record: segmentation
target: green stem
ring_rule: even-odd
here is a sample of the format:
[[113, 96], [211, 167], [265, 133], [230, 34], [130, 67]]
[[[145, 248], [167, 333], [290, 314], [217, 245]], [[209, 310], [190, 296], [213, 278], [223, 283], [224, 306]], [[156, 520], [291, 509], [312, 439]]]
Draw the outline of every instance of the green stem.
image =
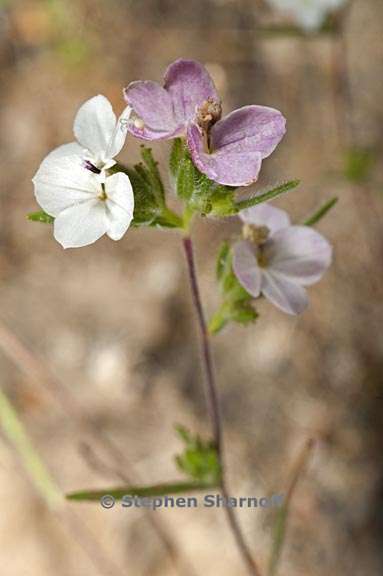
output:
[[[202, 359], [205, 370], [206, 390], [214, 444], [220, 466], [220, 487], [222, 495], [226, 499], [230, 498], [226, 479], [223, 450], [223, 428], [218, 395], [218, 389], [215, 377], [214, 365], [210, 341], [210, 335], [207, 326], [200, 293], [194, 256], [194, 252], [192, 240], [190, 236], [183, 237], [183, 244], [193, 302], [199, 328], [201, 344]], [[249, 575], [254, 576], [260, 576], [261, 573], [244, 537], [236, 515], [234, 511], [230, 506], [224, 508], [234, 538]]]
[[16, 411], [2, 390], [0, 388], [0, 423], [4, 433], [12, 444], [14, 445], [25, 467], [35, 486], [50, 507], [57, 508], [62, 501], [62, 495], [40, 457], [33, 446], [21, 421]]
[[182, 217], [181, 217], [166, 206], [165, 205], [162, 209], [161, 214], [168, 222], [173, 223], [175, 228], [183, 228], [184, 226], [184, 222]]

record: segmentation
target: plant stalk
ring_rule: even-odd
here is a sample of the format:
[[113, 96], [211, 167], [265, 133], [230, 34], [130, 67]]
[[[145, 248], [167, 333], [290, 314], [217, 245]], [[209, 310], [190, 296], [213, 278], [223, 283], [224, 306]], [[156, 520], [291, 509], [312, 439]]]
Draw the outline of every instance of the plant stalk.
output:
[[[204, 314], [199, 288], [194, 257], [193, 244], [190, 236], [183, 236], [183, 246], [188, 269], [188, 273], [194, 307], [197, 317], [199, 327], [202, 355], [205, 372], [207, 400], [213, 435], [214, 444], [217, 451], [218, 460], [220, 465], [220, 489], [224, 498], [227, 499], [229, 495], [226, 481], [223, 452], [223, 434], [222, 421], [219, 403], [217, 387], [215, 379], [214, 364], [211, 350], [209, 333]], [[247, 567], [248, 573], [252, 576], [261, 576], [260, 571], [246, 543], [233, 508], [229, 507], [224, 507], [230, 527], [236, 542], [239, 551]]]

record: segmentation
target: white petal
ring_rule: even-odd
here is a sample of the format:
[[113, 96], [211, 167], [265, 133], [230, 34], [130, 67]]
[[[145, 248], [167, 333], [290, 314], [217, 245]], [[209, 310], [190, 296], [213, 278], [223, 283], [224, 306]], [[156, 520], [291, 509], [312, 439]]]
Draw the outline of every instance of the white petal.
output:
[[81, 156], [81, 157], [85, 155], [85, 151], [83, 147], [77, 142], [72, 142], [67, 144], [62, 145], [53, 150], [47, 157], [51, 158], [58, 158], [64, 156]]
[[74, 122], [74, 133], [79, 143], [93, 154], [96, 160], [103, 160], [106, 156], [109, 144], [112, 140], [116, 126], [116, 118], [111, 105], [108, 99], [102, 95], [98, 95], [88, 100], [81, 106], [76, 115]]
[[129, 120], [132, 110], [130, 106], [127, 106], [118, 119], [111, 139], [108, 144], [108, 147], [106, 151], [106, 158], [113, 158], [118, 155], [124, 145], [126, 138], [128, 130], [128, 124]]
[[242, 210], [239, 215], [243, 222], [257, 226], [267, 226], [272, 234], [281, 229], [290, 226], [290, 218], [286, 212], [267, 203], [262, 203], [262, 204]]
[[105, 184], [105, 190], [108, 198], [106, 202], [109, 225], [107, 232], [108, 236], [114, 240], [119, 240], [125, 233], [129, 227], [133, 218], [134, 206], [134, 199], [133, 190], [128, 176], [121, 172], [113, 175], [107, 178]]
[[77, 155], [66, 155], [65, 150], [61, 150], [64, 146], [55, 150], [44, 159], [33, 179], [35, 190], [35, 194], [37, 201], [44, 210], [49, 214], [56, 217], [62, 210], [77, 203], [85, 201], [93, 197], [97, 196], [99, 187], [98, 181], [94, 174], [84, 168], [82, 164], [82, 158]]
[[245, 241], [236, 243], [233, 247], [233, 270], [240, 283], [250, 295], [256, 298], [260, 295], [261, 285], [261, 278], [262, 274], [257, 261], [255, 253], [256, 247]]
[[80, 247], [91, 244], [101, 237], [107, 231], [109, 224], [106, 212], [105, 202], [96, 199], [91, 200], [68, 208], [60, 213], [54, 222], [54, 238], [65, 248], [71, 248]]
[[264, 269], [262, 276], [262, 284], [261, 289], [264, 296], [280, 309], [286, 313], [294, 315], [302, 313], [306, 308], [308, 304], [308, 298], [305, 290], [303, 287], [288, 280], [284, 277], [269, 271], [269, 269]]
[[268, 269], [286, 277], [286, 278], [302, 285], [309, 285], [318, 281], [330, 265], [332, 258], [332, 248], [328, 241], [320, 234], [311, 228], [306, 226], [291, 226], [276, 233], [265, 248], [265, 254], [268, 261]]

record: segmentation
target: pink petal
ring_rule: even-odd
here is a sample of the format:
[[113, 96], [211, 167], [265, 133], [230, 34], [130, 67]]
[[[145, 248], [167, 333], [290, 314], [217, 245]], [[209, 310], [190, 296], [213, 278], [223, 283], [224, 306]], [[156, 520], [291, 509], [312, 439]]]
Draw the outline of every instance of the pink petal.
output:
[[303, 226], [291, 226], [275, 233], [266, 247], [266, 256], [268, 259], [269, 270], [283, 276], [287, 279], [303, 285], [310, 285], [318, 281], [330, 265], [332, 258], [332, 247], [324, 237], [316, 231], [309, 227]]
[[301, 286], [290, 281], [281, 275], [274, 273], [268, 269], [264, 269], [262, 276], [262, 292], [265, 297], [276, 306], [283, 311], [289, 314], [296, 315], [302, 313], [306, 308], [308, 304], [308, 298], [305, 289]]
[[257, 179], [261, 166], [262, 157], [260, 153], [249, 151], [245, 149], [241, 150], [239, 149], [228, 152], [224, 150], [217, 151], [209, 154], [204, 151], [202, 134], [197, 126], [193, 124], [189, 126], [187, 133], [187, 143], [194, 163], [198, 169], [212, 180], [223, 185], [238, 186], [246, 186], [251, 184]]
[[247, 106], [233, 112], [215, 124], [211, 129], [211, 154], [204, 151], [202, 133], [197, 126], [191, 125], [188, 129], [187, 137], [188, 145], [194, 162], [198, 169], [211, 179], [221, 184], [235, 186], [248, 186], [257, 180], [261, 165], [262, 159], [270, 155], [282, 138], [285, 132], [285, 120], [281, 113], [274, 109], [260, 106]]
[[285, 127], [286, 123], [285, 119], [281, 113], [273, 108], [251, 105], [235, 110], [214, 125], [211, 130], [211, 139], [213, 151], [223, 151], [227, 154], [234, 152], [238, 154], [244, 151], [256, 154], [260, 154], [262, 159], [268, 157], [274, 150], [281, 140], [286, 131]]
[[138, 137], [149, 140], [163, 139], [172, 137], [180, 127], [177, 121], [174, 113], [172, 100], [168, 92], [157, 83], [150, 81], [137, 81], [131, 83], [124, 91], [124, 96], [127, 103], [131, 106], [135, 113], [144, 121], [144, 128], [135, 127], [134, 123], [128, 124], [128, 130]]
[[169, 93], [172, 99], [174, 112], [178, 122], [185, 124], [191, 121], [195, 118], [196, 110], [203, 102], [210, 98], [216, 100], [220, 100], [213, 82], [207, 70], [198, 61], [179, 59], [170, 65], [165, 74], [165, 80], [164, 87]]
[[239, 216], [244, 223], [251, 224], [257, 226], [267, 226], [267, 227], [272, 235], [279, 230], [288, 227], [290, 224], [290, 218], [286, 212], [267, 203], [262, 203], [262, 204], [242, 210], [239, 214]]
[[256, 247], [252, 246], [249, 242], [242, 241], [237, 243], [233, 247], [233, 260], [232, 264], [234, 273], [241, 284], [249, 294], [256, 298], [260, 295], [262, 274], [257, 262], [255, 251]]

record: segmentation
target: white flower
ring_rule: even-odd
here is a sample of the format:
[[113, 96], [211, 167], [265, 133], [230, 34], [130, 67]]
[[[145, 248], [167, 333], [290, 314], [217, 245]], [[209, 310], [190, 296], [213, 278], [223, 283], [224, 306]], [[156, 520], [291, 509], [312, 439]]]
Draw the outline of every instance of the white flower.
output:
[[133, 218], [134, 198], [132, 187], [128, 176], [121, 172], [105, 177], [95, 174], [83, 167], [81, 159], [75, 154], [67, 153], [69, 145], [65, 145], [53, 151], [45, 158], [33, 180], [35, 187], [36, 198], [43, 210], [55, 218], [54, 223], [54, 238], [65, 248], [80, 247], [93, 243], [106, 233], [112, 240], [118, 240], [125, 234]]
[[122, 148], [126, 137], [126, 126], [122, 123], [130, 117], [130, 107], [126, 108], [117, 121], [110, 103], [105, 97], [99, 95], [85, 102], [78, 111], [74, 123], [74, 132], [78, 141], [61, 146], [52, 151], [43, 161], [33, 179], [36, 199], [45, 212], [54, 217], [54, 237], [64, 248], [85, 246], [94, 242], [104, 234], [115, 240], [120, 239], [129, 227], [133, 217], [134, 197], [131, 184], [127, 175], [120, 171], [108, 177], [106, 170], [115, 164], [114, 158]]
[[332, 257], [332, 248], [325, 238], [309, 226], [292, 226], [286, 212], [266, 204], [241, 211], [240, 216], [244, 223], [243, 232], [244, 239], [233, 246], [233, 270], [239, 281], [249, 294], [256, 298], [262, 294], [280, 309], [290, 314], [298, 314], [304, 311], [308, 304], [307, 294], [304, 286], [317, 283], [331, 263]]
[[348, 1], [346, 0], [267, 0], [273, 7], [290, 13], [301, 27], [308, 31], [319, 29], [324, 22], [328, 14], [338, 9]]

